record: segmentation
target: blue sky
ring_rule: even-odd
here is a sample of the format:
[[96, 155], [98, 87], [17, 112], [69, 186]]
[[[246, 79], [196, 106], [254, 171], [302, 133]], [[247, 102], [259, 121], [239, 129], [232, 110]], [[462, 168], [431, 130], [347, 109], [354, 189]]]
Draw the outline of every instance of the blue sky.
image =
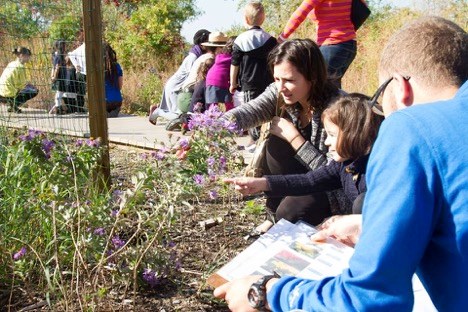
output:
[[[237, 11], [239, 0], [197, 0], [197, 5], [200, 10], [204, 11], [204, 13], [194, 20], [184, 24], [181, 32], [187, 41], [191, 42], [194, 34], [199, 29], [204, 28], [213, 31], [221, 31], [230, 29], [234, 25], [242, 25], [243, 14], [242, 9]], [[407, 1], [401, 0], [383, 0], [382, 3], [392, 3], [392, 5], [400, 6], [408, 3], [413, 4], [417, 3], [422, 0], [411, 0]]]
[[188, 22], [184, 24], [181, 33], [191, 43], [193, 36], [198, 29], [204, 28], [210, 31], [222, 31], [230, 29], [232, 25], [236, 24], [241, 25], [242, 23], [242, 12], [238, 11], [237, 10], [239, 0], [197, 0], [197, 5], [200, 10], [204, 11], [203, 15], [199, 16], [196, 20]]

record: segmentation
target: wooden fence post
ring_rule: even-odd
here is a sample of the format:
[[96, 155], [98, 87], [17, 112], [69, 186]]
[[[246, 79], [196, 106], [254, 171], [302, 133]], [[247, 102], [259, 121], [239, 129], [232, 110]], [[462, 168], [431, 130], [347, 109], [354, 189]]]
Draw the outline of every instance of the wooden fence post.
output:
[[[92, 138], [100, 138], [104, 151], [96, 178], [100, 186], [110, 186], [110, 162], [109, 153], [108, 130], [106, 104], [105, 102], [104, 69], [102, 41], [102, 25], [101, 0], [83, 0], [83, 19], [85, 38], [86, 77], [89, 115], [90, 133]], [[104, 185], [100, 184], [104, 181]]]

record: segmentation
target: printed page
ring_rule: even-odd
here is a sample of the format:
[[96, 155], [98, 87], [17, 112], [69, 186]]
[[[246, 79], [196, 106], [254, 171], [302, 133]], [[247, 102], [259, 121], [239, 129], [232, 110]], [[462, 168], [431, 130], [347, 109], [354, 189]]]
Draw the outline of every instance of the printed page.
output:
[[[273, 270], [281, 276], [289, 275], [313, 279], [321, 279], [328, 276], [336, 276], [349, 266], [349, 261], [353, 253], [354, 249], [333, 239], [329, 239], [321, 244], [310, 241], [310, 236], [318, 230], [303, 221], [293, 224], [285, 220], [279, 220], [268, 232], [264, 234], [251, 245], [218, 271], [217, 275], [228, 281], [250, 275], [263, 275], [272, 274]], [[415, 299], [413, 311], [437, 311], [433, 305], [425, 289], [415, 274], [413, 280], [413, 287]]]
[[310, 240], [310, 236], [317, 231], [313, 227], [304, 222], [300, 222], [293, 224], [285, 220], [281, 220], [266, 233], [216, 273], [228, 281], [243, 276], [254, 274], [270, 274], [274, 271], [281, 275], [291, 275], [315, 279], [339, 274], [346, 267], [353, 252], [352, 248], [331, 239], [323, 243], [315, 243]]

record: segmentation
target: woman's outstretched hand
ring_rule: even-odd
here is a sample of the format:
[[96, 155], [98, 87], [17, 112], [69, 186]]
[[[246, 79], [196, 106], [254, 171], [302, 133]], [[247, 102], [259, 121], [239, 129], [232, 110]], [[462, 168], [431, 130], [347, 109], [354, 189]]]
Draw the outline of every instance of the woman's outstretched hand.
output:
[[250, 195], [270, 190], [269, 189], [268, 183], [265, 177], [260, 178], [242, 177], [236, 178], [226, 178], [223, 180], [225, 183], [229, 183], [235, 185], [235, 189], [244, 195]]

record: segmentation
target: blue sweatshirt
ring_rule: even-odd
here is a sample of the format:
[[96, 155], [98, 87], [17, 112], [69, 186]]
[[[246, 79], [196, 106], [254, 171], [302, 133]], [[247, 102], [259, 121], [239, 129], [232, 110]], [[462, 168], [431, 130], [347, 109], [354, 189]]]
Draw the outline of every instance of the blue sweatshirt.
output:
[[413, 273], [417, 273], [438, 311], [464, 311], [468, 305], [468, 124], [466, 116], [468, 109], [468, 84], [466, 81], [453, 99], [424, 105], [417, 105], [394, 113], [383, 123], [370, 157], [366, 176], [368, 189], [363, 208], [363, 230], [348, 269], [338, 276], [318, 281], [283, 276], [268, 293], [268, 302], [274, 311], [287, 311], [296, 308], [312, 311], [411, 311], [414, 302], [411, 280]]

